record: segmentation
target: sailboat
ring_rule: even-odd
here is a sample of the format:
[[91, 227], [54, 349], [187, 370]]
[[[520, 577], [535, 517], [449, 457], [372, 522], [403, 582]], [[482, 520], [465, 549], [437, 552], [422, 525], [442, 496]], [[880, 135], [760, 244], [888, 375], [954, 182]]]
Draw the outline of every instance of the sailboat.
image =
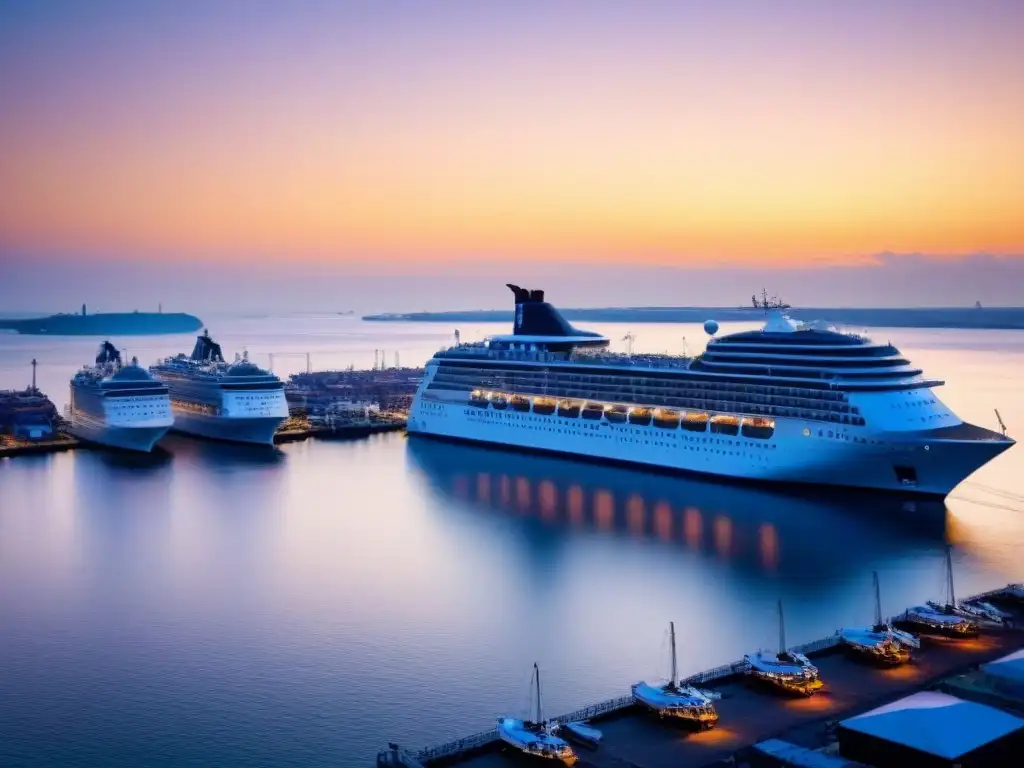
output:
[[710, 696], [706, 693], [688, 685], [681, 685], [678, 678], [676, 644], [674, 622], [670, 622], [671, 664], [671, 680], [665, 685], [653, 685], [646, 682], [639, 682], [632, 686], [632, 694], [636, 703], [654, 712], [661, 718], [668, 718], [694, 725], [701, 730], [711, 729], [716, 724], [718, 717]]
[[780, 637], [779, 652], [775, 654], [760, 650], [754, 654], [748, 654], [743, 658], [748, 665], [748, 674], [783, 691], [809, 696], [823, 687], [818, 670], [805, 655], [787, 650], [785, 640], [784, 618], [781, 599], [778, 604], [779, 629]]
[[976, 608], [964, 609], [957, 604], [954, 588], [951, 555], [951, 546], [946, 546], [946, 583], [948, 602], [940, 604], [931, 600], [922, 606], [916, 606], [908, 609], [896, 622], [897, 626], [913, 630], [923, 634], [931, 634], [957, 638], [974, 636], [978, 635]]
[[948, 602], [944, 605], [929, 600], [927, 605], [948, 615], [958, 615], [969, 619], [986, 621], [1002, 625], [1010, 615], [983, 601], [961, 602], [957, 601], [955, 597], [951, 552], [952, 546], [946, 545], [946, 578]]
[[879, 581], [877, 571], [873, 571], [873, 580], [875, 603], [875, 621], [871, 627], [845, 628], [837, 631], [844, 646], [854, 653], [887, 666], [896, 666], [910, 660], [911, 656], [909, 648], [920, 648], [920, 642], [913, 634], [894, 628], [888, 621], [883, 622], [881, 608]]
[[532, 721], [508, 717], [498, 718], [497, 731], [500, 739], [526, 755], [553, 761], [558, 761], [570, 766], [576, 763], [578, 758], [570, 745], [555, 734], [552, 726], [544, 721], [542, 713], [539, 668], [535, 662], [533, 678], [530, 683], [536, 685], [536, 719]]

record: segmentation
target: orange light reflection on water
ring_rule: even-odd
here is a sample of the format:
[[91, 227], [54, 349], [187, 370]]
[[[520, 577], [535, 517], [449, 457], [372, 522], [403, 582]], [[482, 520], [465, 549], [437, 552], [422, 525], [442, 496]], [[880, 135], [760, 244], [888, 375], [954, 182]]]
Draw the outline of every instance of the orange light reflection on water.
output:
[[574, 485], [567, 491], [567, 504], [569, 519], [574, 526], [578, 526], [582, 524], [584, 519], [584, 495], [582, 490], [578, 485]]
[[612, 529], [614, 522], [614, 498], [610, 491], [604, 490], [599, 490], [594, 493], [594, 513], [595, 521], [599, 529], [606, 531]]
[[627, 522], [630, 533], [636, 536], [643, 536], [645, 529], [646, 521], [645, 516], [646, 510], [643, 498], [638, 494], [632, 494], [627, 502]]
[[700, 511], [696, 508], [691, 506], [686, 508], [684, 512], [684, 534], [687, 545], [694, 550], [699, 550], [702, 545], [702, 519]]
[[543, 480], [538, 487], [538, 496], [541, 518], [547, 522], [552, 522], [557, 519], [557, 510], [558, 494], [555, 485], [549, 480]]
[[655, 532], [659, 539], [663, 541], [671, 541], [673, 533], [672, 516], [672, 511], [670, 506], [666, 501], [661, 501], [655, 506], [654, 513], [654, 524]]
[[721, 557], [726, 558], [730, 555], [732, 547], [732, 541], [733, 527], [730, 519], [722, 515], [717, 515], [714, 521], [714, 540], [716, 550]]

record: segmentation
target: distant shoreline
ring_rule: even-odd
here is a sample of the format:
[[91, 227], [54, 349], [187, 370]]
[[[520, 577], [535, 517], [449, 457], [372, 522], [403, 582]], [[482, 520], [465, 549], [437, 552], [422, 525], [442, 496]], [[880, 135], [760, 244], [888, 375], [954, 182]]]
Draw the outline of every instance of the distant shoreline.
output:
[[[797, 321], [822, 321], [849, 326], [1024, 330], [1024, 307], [963, 307], [937, 308], [792, 308], [783, 311]], [[710, 319], [722, 322], [762, 322], [766, 312], [751, 308], [723, 307], [626, 307], [622, 308], [587, 308], [559, 309], [566, 319], [579, 322], [650, 323], [700, 323]], [[452, 323], [513, 322], [513, 312], [509, 310], [466, 310], [456, 311], [371, 314], [364, 316], [362, 320], [377, 322], [443, 322]]]

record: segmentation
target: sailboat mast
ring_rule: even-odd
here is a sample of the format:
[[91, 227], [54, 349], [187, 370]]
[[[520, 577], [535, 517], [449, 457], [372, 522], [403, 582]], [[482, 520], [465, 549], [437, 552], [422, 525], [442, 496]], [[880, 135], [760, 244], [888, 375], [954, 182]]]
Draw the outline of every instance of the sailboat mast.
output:
[[946, 549], [946, 561], [948, 588], [950, 605], [956, 608], [957, 604], [955, 596], [953, 575], [951, 555], [952, 546], [947, 544]]
[[674, 622], [670, 622], [670, 633], [671, 655], [671, 682], [673, 687], [677, 686], [678, 677], [677, 664], [676, 643], [674, 627]]
[[542, 717], [540, 684], [539, 671], [539, 667], [535, 661], [534, 667], [536, 682], [536, 704], [537, 716], [536, 723], [542, 723], [543, 721]]
[[875, 601], [875, 626], [880, 626], [882, 623], [879, 580], [877, 571], [873, 571], [873, 581]]
[[780, 654], [785, 653], [786, 649], [784, 618], [781, 598], [778, 602], [779, 632], [779, 643], [780, 647], [779, 652]]

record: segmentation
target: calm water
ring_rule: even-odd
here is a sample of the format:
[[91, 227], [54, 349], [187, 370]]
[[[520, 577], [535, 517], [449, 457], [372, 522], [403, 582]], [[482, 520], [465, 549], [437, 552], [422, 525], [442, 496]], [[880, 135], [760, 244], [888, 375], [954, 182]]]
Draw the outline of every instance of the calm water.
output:
[[[389, 739], [418, 747], [488, 728], [499, 713], [526, 711], [531, 662], [538, 660], [546, 673], [546, 703], [552, 714], [627, 691], [632, 681], [667, 672], [667, 621], [677, 621], [683, 671], [699, 671], [775, 642], [774, 602], [784, 598], [791, 642], [809, 641], [871, 616], [870, 571], [879, 570], [888, 612], [942, 594], [942, 546], [954, 543], [958, 591], [965, 595], [1024, 577], [1024, 450], [1014, 447], [959, 488], [944, 506], [819, 493], [796, 495], [391, 436], [353, 442], [306, 442], [268, 451], [172, 438], [150, 459], [93, 451], [0, 461], [0, 765], [366, 766]], [[416, 365], [448, 339], [448, 327], [368, 324], [342, 317], [210, 318], [211, 329], [228, 353], [247, 345], [253, 359], [283, 372], [301, 369], [310, 350], [315, 368], [371, 364], [376, 347]], [[948, 380], [939, 395], [963, 417], [994, 428], [994, 405], [1014, 433], [1024, 431], [1024, 404], [1017, 372], [1024, 369], [1024, 332], [878, 330], [930, 373]], [[0, 387], [26, 384], [31, 357], [38, 357], [40, 385], [62, 406], [72, 372], [93, 354], [94, 341], [0, 336]], [[642, 326], [635, 347], [654, 351], [702, 346], [700, 328]], [[191, 338], [130, 339], [123, 345], [144, 361], [191, 347]], [[620, 340], [628, 328], [594, 326]], [[504, 329], [462, 328], [463, 338]]]

